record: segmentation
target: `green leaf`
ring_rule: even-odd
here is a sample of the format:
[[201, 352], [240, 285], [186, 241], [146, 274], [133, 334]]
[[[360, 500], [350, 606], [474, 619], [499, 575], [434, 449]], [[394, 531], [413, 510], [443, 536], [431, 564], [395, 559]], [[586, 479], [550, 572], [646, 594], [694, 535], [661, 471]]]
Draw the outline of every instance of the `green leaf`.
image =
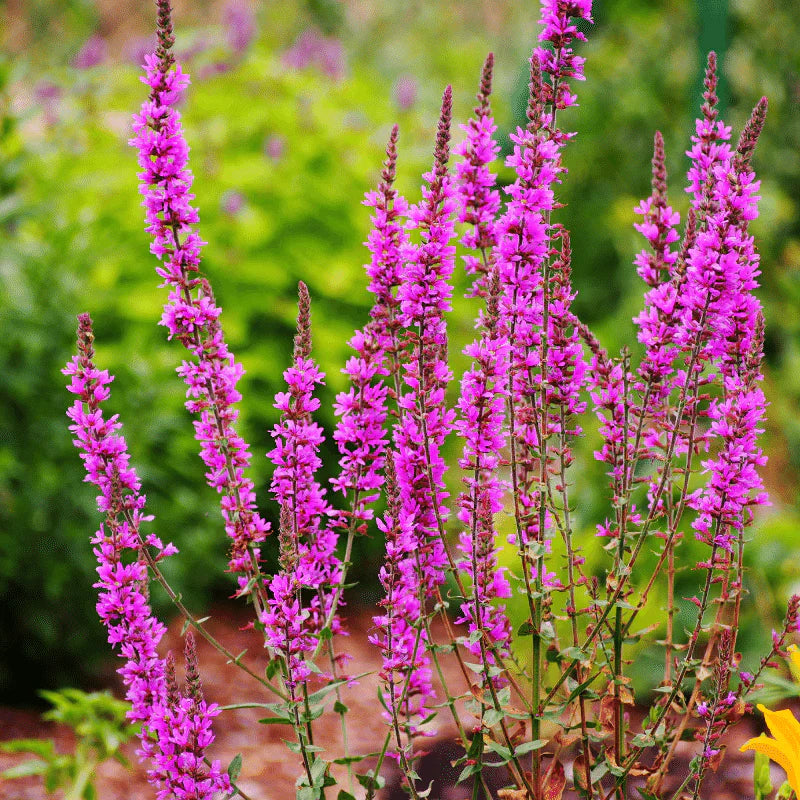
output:
[[312, 785], [316, 787], [321, 787], [324, 781], [324, 777], [328, 768], [328, 763], [324, 760], [318, 757], [311, 765], [310, 770], [312, 782]]
[[280, 669], [280, 664], [278, 659], [274, 659], [266, 665], [265, 674], [268, 680], [272, 680], [279, 671]]
[[334, 713], [338, 714], [343, 715], [347, 713], [349, 709], [346, 705], [337, 700], [334, 704], [333, 709]]
[[315, 745], [307, 744], [301, 746], [301, 744], [295, 741], [283, 739], [283, 742], [290, 751], [297, 754], [301, 754], [304, 749], [306, 753], [316, 753], [323, 752], [324, 748]]
[[385, 779], [379, 775], [375, 777], [372, 769], [365, 774], [360, 774], [356, 773], [355, 776], [360, 785], [369, 791], [369, 790], [375, 787], [380, 790], [385, 784]]
[[241, 664], [241, 659], [248, 651], [246, 648], [237, 655], [231, 660], [225, 663]]
[[483, 733], [479, 729], [473, 736], [466, 754], [466, 757], [470, 759], [479, 759], [483, 751], [484, 743]]
[[351, 680], [362, 678], [369, 673], [363, 673], [353, 678], [343, 679], [333, 681], [325, 686], [309, 695], [308, 702], [311, 705], [315, 705], [321, 701], [330, 693]]
[[374, 752], [356, 756], [350, 756], [333, 759], [332, 763], [339, 765], [345, 765], [359, 762], [369, 758], [377, 757], [380, 752], [376, 751]]
[[789, 800], [793, 793], [793, 791], [787, 780], [780, 787], [776, 796], [776, 800]]
[[506, 747], [494, 741], [486, 741], [486, 748], [498, 755], [503, 759], [503, 763], [507, 763], [511, 758], [511, 751]]
[[0, 774], [4, 779], [13, 779], [45, 774], [48, 770], [48, 763], [39, 759], [30, 759], [20, 764], [12, 766]]
[[284, 717], [267, 717], [267, 718], [258, 719], [258, 723], [263, 725], [276, 724], [292, 725], [294, 720]]
[[377, 693], [378, 699], [381, 705], [387, 713], [391, 713], [391, 712], [386, 702], [382, 688], [378, 688]]
[[754, 786], [755, 800], [765, 800], [771, 793], [773, 788], [770, 775], [770, 761], [767, 755], [760, 752], [756, 752], [754, 762]]
[[548, 663], [560, 663], [563, 659], [563, 655], [553, 648], [548, 648], [545, 652], [545, 656]]
[[243, 761], [242, 755], [240, 752], [232, 759], [227, 768], [227, 773], [231, 781], [236, 781], [241, 772]]
[[315, 708], [312, 708], [308, 711], [301, 712], [298, 716], [300, 723], [309, 723], [320, 717], [324, 712], [324, 706], [320, 705]]
[[297, 789], [296, 796], [296, 800], [318, 800], [320, 795], [319, 790], [306, 785], [302, 785]]
[[340, 790], [337, 796], [337, 800], [357, 800], [354, 796], [348, 792], [344, 790]]
[[483, 721], [486, 726], [491, 727], [497, 724], [504, 719], [506, 715], [501, 709], [489, 708], [484, 712]]
[[644, 733], [639, 733], [634, 736], [632, 740], [632, 746], [639, 748], [649, 747], [655, 745], [655, 740], [652, 735]]
[[470, 644], [475, 644], [480, 641], [483, 635], [482, 631], [478, 628], [470, 633], [466, 640]]
[[523, 743], [515, 747], [515, 753], [517, 756], [521, 756], [533, 751], [541, 749], [547, 744], [547, 740], [541, 739], [538, 739]]
[[477, 763], [473, 764], [469, 764], [464, 767], [458, 777], [456, 781], [457, 784], [462, 782], [472, 775], [477, 773], [481, 771], [482, 767], [482, 763]]
[[574, 688], [565, 702], [565, 706], [569, 706], [575, 698], [584, 692], [597, 677], [599, 673], [592, 675], [583, 682]]
[[593, 785], [600, 780], [609, 772], [609, 768], [607, 762], [602, 761], [593, 768], [590, 772], [590, 778]]
[[585, 651], [578, 647], [573, 647], [564, 648], [561, 652], [563, 656], [572, 660], [585, 661], [589, 660], [589, 656]]
[[22, 752], [34, 754], [49, 760], [56, 755], [53, 740], [39, 739], [18, 739], [0, 743], [0, 751], [10, 753], [18, 753]]

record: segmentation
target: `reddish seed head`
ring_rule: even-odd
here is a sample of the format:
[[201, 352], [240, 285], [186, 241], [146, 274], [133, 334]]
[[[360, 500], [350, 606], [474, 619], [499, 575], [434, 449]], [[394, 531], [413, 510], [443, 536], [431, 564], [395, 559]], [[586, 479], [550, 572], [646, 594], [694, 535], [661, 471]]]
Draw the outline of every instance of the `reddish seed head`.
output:
[[172, 50], [175, 40], [171, 16], [172, 14], [170, 0], [156, 0], [156, 4], [158, 9], [157, 22], [157, 36], [158, 42], [156, 50], [156, 55], [159, 59], [161, 71], [165, 72], [174, 64], [175, 60]]
[[381, 184], [380, 189], [384, 194], [388, 194], [396, 177], [397, 148], [397, 144], [399, 133], [399, 128], [396, 123], [392, 128], [386, 150], [386, 158], [381, 175], [383, 183]]
[[742, 131], [737, 147], [734, 163], [735, 169], [740, 172], [747, 168], [758, 141], [765, 122], [768, 105], [767, 97], [762, 97], [753, 110], [747, 123]]
[[301, 281], [298, 284], [298, 293], [299, 297], [298, 306], [297, 331], [294, 341], [294, 359], [310, 359], [312, 346], [311, 333], [310, 306], [310, 297], [308, 289], [305, 283]]
[[477, 95], [478, 105], [475, 109], [476, 116], [485, 117], [490, 113], [489, 108], [489, 100], [492, 89], [492, 81], [494, 61], [494, 55], [490, 52], [487, 56], [483, 66], [480, 87]]
[[440, 117], [438, 125], [435, 149], [434, 155], [435, 159], [435, 173], [437, 178], [441, 178], [445, 175], [447, 170], [446, 166], [449, 159], [449, 151], [450, 129], [452, 114], [452, 87], [448, 85], [443, 94]]
[[169, 651], [166, 656], [165, 663], [165, 675], [167, 690], [167, 698], [169, 706], [174, 708], [180, 700], [180, 691], [177, 683], [175, 667], [175, 660], [172, 651]]
[[716, 120], [718, 113], [716, 106], [718, 102], [718, 97], [716, 93], [717, 81], [717, 56], [714, 51], [710, 51], [708, 55], [707, 64], [704, 81], [705, 90], [703, 95], [705, 102], [702, 107], [702, 112], [705, 118], [712, 122]]
[[94, 338], [92, 321], [89, 313], [78, 314], [77, 344], [82, 363], [86, 366], [92, 361], [94, 354], [93, 344]]
[[534, 54], [530, 60], [530, 71], [529, 94], [528, 105], [526, 115], [528, 120], [527, 129], [532, 132], [540, 128], [546, 100], [546, 89], [543, 82], [541, 66], [538, 57]]
[[186, 695], [190, 698], [197, 704], [203, 700], [202, 685], [199, 671], [195, 637], [192, 631], [188, 629], [185, 639], [186, 686]]
[[654, 153], [652, 161], [652, 186], [654, 198], [657, 205], [663, 208], [667, 206], [667, 173], [665, 163], [664, 141], [663, 136], [660, 131], [656, 131], [654, 138]]

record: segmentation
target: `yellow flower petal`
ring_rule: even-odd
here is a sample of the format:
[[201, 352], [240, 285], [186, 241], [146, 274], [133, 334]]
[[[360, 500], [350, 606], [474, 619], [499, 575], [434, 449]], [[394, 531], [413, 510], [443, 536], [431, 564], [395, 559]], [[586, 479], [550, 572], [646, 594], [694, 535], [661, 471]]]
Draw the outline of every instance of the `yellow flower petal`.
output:
[[782, 767], [786, 773], [789, 784], [798, 796], [800, 796], [800, 723], [789, 710], [771, 711], [759, 703], [758, 708], [763, 714], [770, 732], [774, 738], [770, 738], [763, 734], [747, 741], [740, 749], [741, 751], [752, 750], [763, 753]]
[[785, 750], [776, 740], [762, 734], [757, 737], [749, 739], [740, 748], [741, 753], [750, 750], [762, 753], [782, 767], [786, 773], [788, 781], [794, 792], [800, 796], [800, 787], [797, 780], [797, 764], [800, 754]]
[[789, 710], [773, 711], [759, 705], [759, 709], [763, 713], [770, 732], [782, 745], [787, 751], [797, 754], [795, 760], [800, 766], [800, 723]]
[[791, 663], [793, 667], [793, 673], [796, 680], [800, 674], [800, 650], [796, 645], [792, 644], [787, 649], [791, 659]]

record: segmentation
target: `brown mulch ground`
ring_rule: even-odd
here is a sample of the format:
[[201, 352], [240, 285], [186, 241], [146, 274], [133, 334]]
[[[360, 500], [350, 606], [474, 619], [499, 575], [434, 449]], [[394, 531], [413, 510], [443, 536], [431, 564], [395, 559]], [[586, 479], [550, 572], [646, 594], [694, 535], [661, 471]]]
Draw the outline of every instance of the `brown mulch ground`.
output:
[[[292, 738], [292, 730], [276, 725], [259, 725], [257, 720], [269, 714], [256, 708], [224, 712], [215, 725], [217, 738], [212, 755], [225, 765], [238, 753], [243, 754], [243, 767], [239, 783], [252, 800], [283, 800], [294, 796], [294, 782], [299, 773], [297, 758], [287, 750], [282, 740]], [[352, 752], [365, 753], [379, 749], [386, 731], [377, 697], [377, 679], [374, 674], [361, 678], [356, 685], [342, 689], [342, 701], [350, 708], [348, 730]], [[224, 705], [246, 701], [267, 702], [274, 700], [247, 675], [231, 665], [204, 641], [199, 639], [198, 650], [207, 699]], [[752, 797], [752, 754], [738, 754], [738, 744], [757, 733], [755, 720], [745, 719], [731, 734], [727, 754], [718, 773], [709, 777], [704, 785], [703, 796], [715, 800], [739, 800]], [[113, 762], [101, 766], [96, 781], [99, 800], [151, 800], [156, 794], [146, 781], [144, 770], [136, 762], [131, 744], [127, 753], [135, 765], [132, 772]], [[0, 739], [54, 737], [59, 750], [67, 752], [74, 745], [70, 730], [42, 722], [37, 712], [0, 708]], [[248, 649], [246, 660], [257, 668], [262, 655], [258, 634], [240, 629], [247, 621], [244, 611], [215, 613], [207, 625], [213, 634], [235, 654]], [[368, 613], [349, 622], [351, 634], [344, 647], [353, 658], [347, 669], [354, 675], [375, 669], [375, 652], [365, 638], [371, 622]], [[41, 800], [46, 796], [40, 778], [0, 782], [0, 800]], [[434, 741], [425, 743], [426, 749], [433, 749], [433, 754], [419, 766], [420, 773], [441, 774], [452, 772], [449, 762], [454, 755], [444, 738], [438, 750]], [[340, 752], [339, 716], [328, 713], [314, 723], [316, 742]], [[436, 786], [430, 797], [454, 800], [471, 796], [463, 785], [449, 788]], [[165, 645], [180, 654], [180, 620], [171, 624]], [[0, 772], [27, 757], [0, 753]], [[688, 766], [689, 751], [676, 763], [672, 775], [677, 783]], [[460, 679], [456, 666], [452, 666], [452, 685], [457, 686]], [[776, 768], [773, 781], [777, 786], [784, 780], [782, 772]]]

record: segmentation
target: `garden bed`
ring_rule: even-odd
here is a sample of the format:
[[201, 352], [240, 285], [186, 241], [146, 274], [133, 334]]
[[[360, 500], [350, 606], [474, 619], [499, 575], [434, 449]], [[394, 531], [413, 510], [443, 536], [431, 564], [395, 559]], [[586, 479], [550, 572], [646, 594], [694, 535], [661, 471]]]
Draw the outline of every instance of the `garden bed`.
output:
[[[225, 712], [217, 721], [213, 755], [226, 763], [239, 752], [244, 758], [239, 784], [252, 800], [273, 800], [292, 797], [299, 765], [281, 740], [292, 737], [291, 730], [275, 725], [258, 726], [257, 720], [267, 714], [254, 708]], [[718, 772], [704, 781], [703, 796], [717, 800], [745, 800], [752, 796], [752, 753], [739, 754], [738, 745], [759, 732], [757, 719], [745, 719], [729, 734], [727, 752]], [[342, 698], [352, 711], [348, 717], [351, 748], [354, 752], [369, 752], [379, 748], [386, 731], [378, 703], [376, 675], [360, 678], [358, 685], [344, 689]], [[198, 645], [201, 670], [207, 700], [220, 703], [270, 702], [244, 673], [225, 663], [225, 659], [200, 638]], [[130, 771], [111, 761], [100, 768], [96, 783], [99, 800], [149, 800], [155, 797], [155, 790], [147, 784], [144, 768], [136, 762], [132, 743], [125, 750], [134, 767]], [[42, 721], [38, 712], [0, 707], [0, 739], [53, 737], [59, 750], [67, 751], [74, 745], [71, 730]], [[252, 665], [263, 657], [258, 634], [241, 629], [249, 620], [246, 610], [216, 609], [208, 623], [209, 630], [235, 654], [247, 647]], [[371, 611], [365, 611], [349, 621], [350, 635], [345, 646], [352, 658], [348, 668], [352, 675], [375, 669], [376, 651], [366, 640], [371, 624]], [[432, 752], [419, 766], [422, 777], [440, 775], [446, 779], [461, 770], [451, 768], [452, 745], [442, 739], [429, 742]], [[40, 800], [47, 796], [39, 778], [0, 782], [0, 800]], [[340, 742], [339, 716], [328, 713], [315, 722], [315, 732], [322, 744]], [[435, 786], [430, 797], [454, 800], [471, 796], [464, 786]], [[165, 647], [181, 653], [181, 621], [174, 620], [165, 639]], [[685, 754], [676, 760], [672, 782], [676, 787], [689, 764], [688, 746]], [[26, 757], [0, 753], [0, 772]], [[778, 786], [783, 780], [783, 773], [774, 766], [773, 782]], [[454, 687], [459, 685], [458, 669], [451, 666]], [[401, 792], [386, 790], [391, 799], [404, 797]], [[121, 684], [111, 688], [121, 696]], [[441, 713], [441, 725], [446, 725], [447, 717]]]

